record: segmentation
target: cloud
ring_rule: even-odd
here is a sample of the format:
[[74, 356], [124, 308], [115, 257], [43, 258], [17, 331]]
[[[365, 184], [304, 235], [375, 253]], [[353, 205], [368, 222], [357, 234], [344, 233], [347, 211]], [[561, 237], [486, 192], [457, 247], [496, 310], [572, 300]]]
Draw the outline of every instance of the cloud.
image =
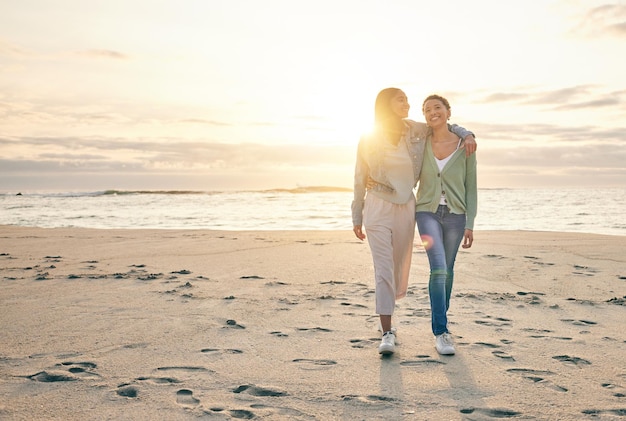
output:
[[515, 148], [491, 148], [487, 145], [480, 147], [478, 152], [479, 168], [498, 167], [522, 167], [536, 169], [548, 169], [553, 170], [565, 168], [590, 168], [599, 169], [601, 163], [604, 170], [623, 173], [626, 171], [623, 164], [626, 159], [626, 148], [619, 149], [602, 144], [581, 144], [564, 146], [520, 145]]
[[[24, 49], [11, 42], [1, 39], [0, 40], [0, 55], [19, 57], [46, 58], [55, 57], [40, 53], [38, 54]], [[90, 49], [86, 50], [77, 51], [73, 54], [80, 56], [94, 58], [100, 58], [121, 60], [125, 60], [131, 58], [128, 55], [118, 51], [106, 49]]]
[[[608, 149], [615, 149], [619, 151], [623, 149], [624, 137], [626, 127], [603, 128], [590, 126], [584, 126], [566, 127], [557, 125], [541, 124], [522, 124], [518, 125], [473, 122], [466, 124], [477, 134], [479, 141], [483, 139], [491, 142], [495, 140], [496, 144], [490, 144], [487, 148], [495, 147], [501, 149], [501, 142], [508, 142], [507, 147], [511, 147], [519, 142], [538, 142], [545, 146], [553, 144], [562, 144], [564, 148], [583, 143], [590, 144], [602, 144]], [[603, 165], [600, 161], [596, 165]], [[479, 144], [479, 148], [483, 149]]]
[[0, 39], [0, 55], [25, 56], [30, 55], [27, 51], [7, 41]]
[[482, 98], [476, 101], [482, 103], [515, 102], [524, 105], [551, 104], [559, 104], [564, 101], [568, 101], [575, 97], [583, 95], [589, 95], [589, 90], [592, 86], [587, 85], [583, 86], [576, 86], [554, 90], [534, 92], [527, 87], [523, 87], [513, 88], [513, 91], [492, 93]]
[[46, 160], [54, 160], [67, 161], [71, 160], [80, 161], [89, 161], [102, 160], [107, 158], [102, 155], [88, 154], [75, 154], [47, 153], [43, 153], [39, 155], [39, 159]]
[[[307, 145], [295, 144], [268, 145], [253, 143], [232, 144], [196, 141], [178, 141], [173, 139], [139, 140], [127, 139], [64, 137], [24, 137], [11, 139], [0, 137], [0, 151], [15, 149], [18, 145], [23, 150], [30, 150], [29, 158], [20, 158], [24, 153], [14, 157], [14, 161], [6, 160], [4, 169], [14, 168], [8, 162], [28, 162], [29, 166], [35, 161], [56, 162], [58, 166], [69, 165], [75, 168], [105, 170], [109, 169], [116, 170], [132, 164], [135, 169], [140, 167], [147, 170], [158, 168], [193, 170], [203, 170], [217, 168], [246, 169], [269, 166], [282, 167], [331, 166], [342, 165], [353, 158], [354, 146]], [[101, 154], [82, 152], [76, 151], [101, 151]], [[38, 154], [39, 150], [48, 152]], [[52, 148], [57, 152], [49, 152]]]
[[540, 92], [529, 95], [529, 99], [523, 102], [526, 104], [559, 104], [565, 101], [569, 101], [582, 95], [588, 96], [589, 94], [590, 85], [585, 85], [581, 86], [577, 86], [559, 89], [551, 91]]
[[202, 119], [200, 118], [187, 118], [189, 119], [184, 119], [178, 120], [179, 123], [190, 124], [197, 124], [215, 126], [233, 126], [233, 124], [220, 121]]
[[[23, 136], [19, 137], [0, 137], [0, 155], [6, 158], [45, 159], [74, 160], [78, 156], [83, 160], [99, 157], [126, 162], [160, 163], [164, 165], [199, 168], [217, 165], [239, 167], [271, 165], [294, 166], [324, 164], [336, 165], [353, 161], [356, 144], [335, 145], [319, 143], [303, 144], [264, 144], [251, 142], [229, 143], [206, 140], [189, 140], [166, 137], [155, 138], [93, 137], [45, 137]], [[623, 146], [625, 127], [567, 126], [552, 124], [495, 124], [476, 121], [466, 123], [478, 136], [480, 142], [496, 142], [480, 147], [487, 149], [507, 147], [514, 149], [519, 142], [539, 144], [543, 147], [558, 145], [566, 149], [577, 144], [602, 144], [608, 149], [620, 150]]]
[[44, 160], [18, 160], [0, 159], [0, 173], [5, 176], [28, 175], [35, 177], [50, 174], [66, 174], [87, 173], [110, 172], [122, 172], [143, 171], [143, 166], [137, 163], [136, 164], [106, 160], [72, 161], [68, 160], [69, 156], [65, 156], [60, 159]]
[[626, 21], [618, 23], [609, 26], [609, 31], [617, 35], [622, 36], [626, 36]]
[[93, 49], [89, 50], [78, 51], [76, 54], [80, 56], [90, 57], [95, 58], [116, 59], [121, 60], [129, 59], [130, 57], [123, 53], [116, 51], [104, 49]]
[[[11, 189], [28, 179], [36, 183], [49, 177], [54, 180], [97, 177], [102, 186], [110, 179], [122, 180], [127, 176], [136, 179], [141, 178], [144, 188], [162, 188], [158, 183], [171, 176], [180, 181], [187, 177], [200, 183], [204, 179], [212, 179], [212, 186], [230, 185], [236, 180], [243, 185], [248, 181], [269, 188], [288, 185], [293, 180], [312, 185], [326, 177], [323, 184], [350, 186], [356, 145], [283, 144], [273, 145], [254, 143], [231, 144], [205, 141], [183, 141], [170, 138], [137, 139], [127, 138], [39, 137], [5, 138], [0, 143], [0, 189]], [[570, 128], [546, 124], [526, 124], [522, 125], [471, 123], [471, 127], [479, 134], [479, 170], [485, 187], [503, 186], [546, 185], [550, 184], [571, 185], [622, 185], [625, 178], [626, 149], [622, 146], [626, 127], [604, 128], [589, 126]], [[30, 154], [22, 153], [8, 157], [7, 151], [14, 151], [18, 145]], [[154, 186], [149, 187], [148, 177], [153, 177]], [[245, 175], [251, 175], [254, 180], [246, 179]]]
[[516, 101], [520, 101], [528, 97], [528, 95], [524, 93], [496, 93], [489, 95], [478, 102], [485, 103], [501, 102]]
[[607, 4], [590, 9], [584, 16], [581, 22], [576, 27], [574, 31], [587, 36], [596, 37], [601, 36], [626, 37], [626, 5], [618, 4]]
[[572, 103], [558, 106], [553, 108], [555, 110], [570, 110], [588, 108], [593, 108], [620, 105], [622, 102], [620, 98], [612, 97], [605, 98], [576, 103]]
[[544, 105], [553, 106], [552, 109], [558, 111], [567, 111], [576, 109], [593, 108], [621, 105], [625, 102], [624, 98], [626, 91], [622, 90], [607, 93], [603, 92], [596, 92], [596, 85], [582, 85], [546, 91], [533, 92], [524, 87], [520, 87], [518, 92], [496, 92], [479, 99], [475, 102], [490, 104], [504, 102], [508, 103], [515, 102], [519, 105]]

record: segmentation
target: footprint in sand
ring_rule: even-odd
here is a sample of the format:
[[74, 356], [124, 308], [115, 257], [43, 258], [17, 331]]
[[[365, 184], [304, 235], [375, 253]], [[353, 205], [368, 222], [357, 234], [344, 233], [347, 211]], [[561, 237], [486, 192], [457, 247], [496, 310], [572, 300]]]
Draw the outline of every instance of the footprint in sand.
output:
[[345, 401], [356, 401], [364, 403], [385, 403], [397, 401], [397, 399], [390, 397], [378, 395], [342, 395], [341, 398]]
[[363, 339], [351, 339], [349, 342], [351, 343], [352, 348], [368, 348], [372, 346], [372, 344], [378, 341]]
[[157, 384], [172, 384], [181, 383], [181, 381], [175, 378], [171, 377], [145, 377], [141, 376], [143, 377], [139, 377], [135, 380], [140, 381], [148, 381]]
[[307, 370], [319, 370], [328, 369], [337, 364], [337, 362], [333, 360], [321, 359], [307, 359], [302, 358], [298, 359], [295, 359], [291, 361], [300, 364], [302, 369]]
[[226, 326], [224, 326], [228, 328], [245, 329], [245, 326], [237, 323], [234, 319], [230, 319], [226, 320]]
[[579, 265], [574, 265], [573, 267], [574, 269], [573, 274], [579, 275], [590, 276], [594, 276], [597, 272], [598, 274], [598, 270], [585, 266]]
[[317, 327], [313, 327], [315, 328], [297, 328], [298, 331], [311, 331], [328, 332], [332, 332], [332, 330], [327, 328]]
[[516, 417], [523, 414], [520, 412], [502, 408], [464, 408], [459, 411], [463, 414], [473, 414], [477, 413], [493, 418], [507, 418]]
[[243, 352], [242, 350], [236, 349], [222, 349], [210, 348], [206, 348], [201, 350], [202, 353], [214, 353], [235, 354], [242, 354]]
[[540, 258], [533, 256], [524, 256], [524, 258], [531, 260], [533, 264], [549, 266], [553, 266], [555, 264], [553, 263], [548, 263], [542, 262], [541, 263]]
[[[624, 389], [620, 386], [616, 385], [612, 383], [604, 383], [603, 382], [602, 387], [610, 390], [620, 389]], [[618, 398], [622, 398], [626, 397], [626, 393], [621, 392], [617, 392], [613, 394], [613, 396]]]
[[484, 342], [476, 342], [475, 345], [483, 346], [489, 348], [500, 348], [500, 345]]
[[216, 373], [212, 370], [208, 369], [204, 367], [192, 366], [170, 366], [166, 367], [159, 367], [154, 370], [159, 371], [178, 371], [191, 372], [195, 372]]
[[248, 410], [228, 410], [229, 414], [234, 418], [239, 419], [252, 419], [256, 417], [256, 415], [252, 412]]
[[139, 392], [137, 388], [128, 384], [123, 384], [118, 386], [118, 390], [115, 392], [120, 396], [131, 398], [135, 398], [138, 396]]
[[281, 415], [280, 419], [305, 419], [310, 418], [304, 413], [296, 409], [288, 407], [275, 406], [271, 406], [261, 403], [256, 404], [251, 404], [250, 407], [256, 409], [264, 409], [271, 410], [277, 415]]
[[98, 378], [101, 376], [96, 373], [92, 371], [97, 368], [97, 364], [90, 362], [63, 362], [56, 365], [58, 367], [67, 368], [67, 371], [78, 377], [83, 378]]
[[358, 308], [367, 308], [367, 306], [362, 304], [358, 304], [346, 302], [343, 302], [339, 304], [342, 306], [350, 306]]
[[[287, 305], [291, 306], [300, 304], [301, 303], [297, 300], [290, 299], [286, 298], [279, 298], [278, 301], [280, 304]], [[286, 308], [283, 309], [286, 310]]]
[[492, 318], [489, 316], [484, 317], [491, 320], [475, 320], [475, 323], [482, 325], [489, 326], [499, 327], [506, 326], [511, 326], [511, 319], [502, 318], [500, 317], [496, 318]]
[[141, 276], [138, 276], [137, 279], [143, 281], [149, 281], [159, 279], [163, 277], [163, 273], [149, 273], [149, 274]]
[[607, 409], [603, 410], [597, 409], [593, 409], [583, 410], [582, 413], [586, 415], [599, 416], [597, 415], [607, 414], [624, 417], [625, 415], [626, 417], [626, 409], [622, 408], [618, 409]]
[[192, 272], [186, 269], [181, 269], [183, 270], [173, 271], [169, 273], [174, 274], [179, 274], [184, 275], [191, 274]]
[[548, 370], [538, 370], [522, 368], [512, 368], [505, 371], [512, 373], [520, 374], [526, 379], [543, 386], [548, 387], [557, 391], [562, 392], [566, 392], [569, 390], [567, 388], [559, 386], [544, 378], [543, 376], [548, 375], [554, 375], [554, 373]]
[[43, 371], [25, 377], [38, 382], [66, 382], [79, 380], [77, 378], [62, 373], [58, 373]]
[[532, 333], [534, 333], [528, 337], [535, 338], [543, 338], [548, 337], [547, 333], [551, 333], [554, 331], [546, 329], [527, 328], [523, 328], [522, 331]]
[[497, 350], [492, 352], [493, 355], [499, 358], [510, 361], [515, 361], [515, 358], [512, 356], [504, 352], [504, 351]]
[[286, 396], [289, 394], [285, 392], [253, 385], [240, 385], [232, 391], [237, 394], [242, 393], [246, 393], [255, 396], [266, 396], [275, 397]]
[[52, 279], [50, 278], [49, 277], [49, 273], [47, 272], [42, 272], [44, 273], [39, 273], [35, 278], [36, 281], [41, 281], [49, 279]]
[[605, 301], [607, 303], [617, 305], [626, 306], [626, 296], [624, 296], [620, 298], [616, 297], [611, 298]]
[[284, 286], [289, 285], [288, 283], [281, 281], [269, 281], [271, 282], [267, 282], [263, 285], [268, 286]]
[[193, 396], [193, 391], [188, 389], [181, 389], [176, 392], [176, 401], [179, 405], [188, 406], [196, 406], [200, 401]]
[[560, 355], [556, 356], [553, 356], [552, 358], [562, 362], [572, 364], [576, 366], [585, 365], [591, 365], [591, 362], [585, 359], [580, 358], [578, 357], [574, 357], [567, 355]]
[[580, 319], [579, 320], [571, 319], [561, 319], [561, 321], [568, 323], [570, 323], [577, 326], [592, 326], [597, 324], [597, 323], [592, 321]]
[[98, 366], [94, 363], [88, 362], [63, 362], [55, 365], [54, 368], [49, 371], [43, 371], [24, 377], [37, 382], [65, 382], [74, 381], [91, 378], [100, 378], [100, 375], [92, 371]]
[[[492, 350], [492, 354], [497, 357], [506, 360], [515, 361], [514, 357], [501, 350], [497, 349], [493, 351]], [[496, 348], [500, 348], [501, 346], [496, 344], [484, 342], [476, 342], [475, 345], [483, 346], [484, 347], [493, 349]]]
[[439, 365], [443, 365], [447, 364], [443, 361], [431, 358], [428, 356], [424, 356], [419, 360], [409, 360], [400, 362], [400, 366], [413, 367], [425, 367]]

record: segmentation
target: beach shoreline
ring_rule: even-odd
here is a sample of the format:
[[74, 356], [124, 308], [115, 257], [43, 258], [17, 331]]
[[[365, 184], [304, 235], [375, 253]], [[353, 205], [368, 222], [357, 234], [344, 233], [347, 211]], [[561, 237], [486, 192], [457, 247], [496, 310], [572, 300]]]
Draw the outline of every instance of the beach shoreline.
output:
[[427, 284], [428, 262], [421, 244], [414, 248], [409, 294], [397, 303], [398, 351], [388, 359], [377, 355], [378, 319], [374, 312], [373, 268], [367, 243], [360, 242], [351, 231], [217, 231], [213, 230], [41, 228], [0, 226], [1, 309], [0, 358], [0, 419], [16, 420], [73, 419], [321, 419], [605, 419], [626, 414], [626, 367], [615, 362], [624, 360], [626, 341], [624, 330], [626, 291], [626, 236], [524, 231], [476, 231], [474, 247], [459, 252], [450, 314], [451, 330], [458, 348], [455, 357], [438, 356], [430, 330]]

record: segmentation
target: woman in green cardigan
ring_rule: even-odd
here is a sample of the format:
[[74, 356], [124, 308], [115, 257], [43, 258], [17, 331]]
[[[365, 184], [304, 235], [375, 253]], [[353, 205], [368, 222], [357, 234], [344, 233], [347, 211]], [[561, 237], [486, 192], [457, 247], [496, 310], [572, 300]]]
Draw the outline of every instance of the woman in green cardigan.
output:
[[443, 355], [451, 355], [455, 353], [453, 342], [448, 330], [447, 311], [449, 307], [454, 274], [454, 265], [459, 245], [463, 242], [462, 248], [470, 248], [473, 241], [473, 228], [477, 210], [476, 154], [466, 156], [461, 139], [449, 130], [447, 122], [451, 115], [451, 110], [448, 100], [438, 95], [431, 95], [425, 99], [422, 109], [427, 124], [433, 130], [427, 140], [419, 187], [417, 192], [416, 215], [417, 227], [428, 256], [430, 266], [429, 293], [431, 308], [431, 321], [437, 351]]

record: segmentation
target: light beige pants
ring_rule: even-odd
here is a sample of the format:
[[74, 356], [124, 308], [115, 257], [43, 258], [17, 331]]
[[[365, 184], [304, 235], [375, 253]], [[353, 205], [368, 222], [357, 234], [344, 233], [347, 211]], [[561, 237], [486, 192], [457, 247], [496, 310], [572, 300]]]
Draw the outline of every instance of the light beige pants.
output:
[[406, 204], [394, 204], [371, 194], [367, 194], [365, 202], [363, 219], [367, 237], [373, 259], [375, 273], [376, 313], [380, 315], [393, 315], [396, 300], [404, 297], [407, 292], [415, 229], [415, 201], [412, 197]]

